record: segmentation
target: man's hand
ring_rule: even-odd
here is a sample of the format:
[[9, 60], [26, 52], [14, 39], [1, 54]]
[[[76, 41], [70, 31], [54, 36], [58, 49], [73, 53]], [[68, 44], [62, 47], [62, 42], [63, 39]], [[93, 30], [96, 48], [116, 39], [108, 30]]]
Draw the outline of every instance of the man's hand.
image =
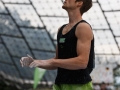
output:
[[46, 69], [53, 70], [58, 68], [52, 64], [52, 63], [54, 59], [53, 57], [53, 59], [45, 60], [34, 60], [31, 56], [27, 55], [27, 57], [22, 57], [20, 61], [20, 62], [22, 66], [22, 67], [27, 66], [31, 68], [36, 67]]
[[28, 66], [32, 68], [35, 67], [37, 67], [45, 69], [54, 70], [52, 69], [57, 69], [57, 67], [55, 67], [52, 63], [54, 59], [51, 59], [47, 60], [35, 60]]
[[[34, 60], [32, 63], [31, 62], [29, 66], [30, 68], [33, 68], [33, 67], [41, 67], [41, 66], [44, 66], [44, 63], [41, 62], [44, 62], [42, 60]], [[45, 61], [45, 60], [44, 61]]]
[[35, 60], [29, 55], [26, 56], [28, 57], [22, 57], [20, 61], [20, 62], [22, 66], [22, 67], [27, 66], [28, 66]]

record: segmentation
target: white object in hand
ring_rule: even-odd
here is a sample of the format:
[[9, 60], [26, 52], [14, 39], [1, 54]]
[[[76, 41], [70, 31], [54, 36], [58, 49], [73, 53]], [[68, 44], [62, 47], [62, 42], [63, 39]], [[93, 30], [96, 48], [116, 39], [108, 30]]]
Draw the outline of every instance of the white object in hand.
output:
[[22, 57], [20, 61], [22, 66], [22, 67], [27, 66], [29, 66], [34, 60], [31, 56], [27, 54], [27, 57]]

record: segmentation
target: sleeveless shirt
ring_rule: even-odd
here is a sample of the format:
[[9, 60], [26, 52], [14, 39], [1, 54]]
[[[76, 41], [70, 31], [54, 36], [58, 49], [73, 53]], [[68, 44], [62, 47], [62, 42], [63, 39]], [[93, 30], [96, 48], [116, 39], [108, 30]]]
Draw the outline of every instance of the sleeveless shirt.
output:
[[[90, 82], [92, 80], [90, 76], [90, 74], [95, 65], [94, 64], [94, 37], [91, 41], [91, 46], [90, 51], [88, 64], [86, 69], [72, 70], [70, 70], [58, 67], [56, 81], [55, 79], [55, 84], [84, 84]], [[66, 24], [61, 27], [59, 31], [57, 36], [58, 50], [58, 59], [67, 59], [77, 57], [77, 53], [76, 49], [77, 43], [77, 38], [75, 34], [75, 31], [78, 24], [83, 22], [88, 23], [84, 20], [81, 20], [81, 21], [74, 25], [70, 31], [63, 35], [62, 32], [63, 28], [67, 25]]]

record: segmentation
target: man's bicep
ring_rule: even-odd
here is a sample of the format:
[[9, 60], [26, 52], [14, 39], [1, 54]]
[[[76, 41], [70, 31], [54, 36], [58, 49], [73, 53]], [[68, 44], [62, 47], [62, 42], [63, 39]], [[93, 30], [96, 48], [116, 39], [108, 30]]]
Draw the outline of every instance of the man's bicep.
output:
[[91, 45], [91, 41], [90, 40], [86, 40], [82, 41], [81, 39], [78, 39], [77, 44], [77, 55], [87, 59], [89, 58], [90, 49]]
[[79, 57], [80, 55], [83, 59], [88, 60], [91, 46], [91, 41], [93, 38], [93, 34], [91, 29], [89, 25], [85, 23], [81, 23], [77, 28], [76, 35], [78, 40], [77, 41], [77, 53]]

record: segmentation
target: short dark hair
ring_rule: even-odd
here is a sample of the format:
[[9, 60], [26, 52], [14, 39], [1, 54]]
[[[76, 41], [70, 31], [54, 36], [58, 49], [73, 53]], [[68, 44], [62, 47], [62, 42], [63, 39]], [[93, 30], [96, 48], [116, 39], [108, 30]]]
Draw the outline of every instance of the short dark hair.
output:
[[81, 15], [82, 15], [89, 10], [92, 6], [92, 0], [76, 0], [76, 2], [81, 1], [83, 1], [83, 4], [80, 10]]

